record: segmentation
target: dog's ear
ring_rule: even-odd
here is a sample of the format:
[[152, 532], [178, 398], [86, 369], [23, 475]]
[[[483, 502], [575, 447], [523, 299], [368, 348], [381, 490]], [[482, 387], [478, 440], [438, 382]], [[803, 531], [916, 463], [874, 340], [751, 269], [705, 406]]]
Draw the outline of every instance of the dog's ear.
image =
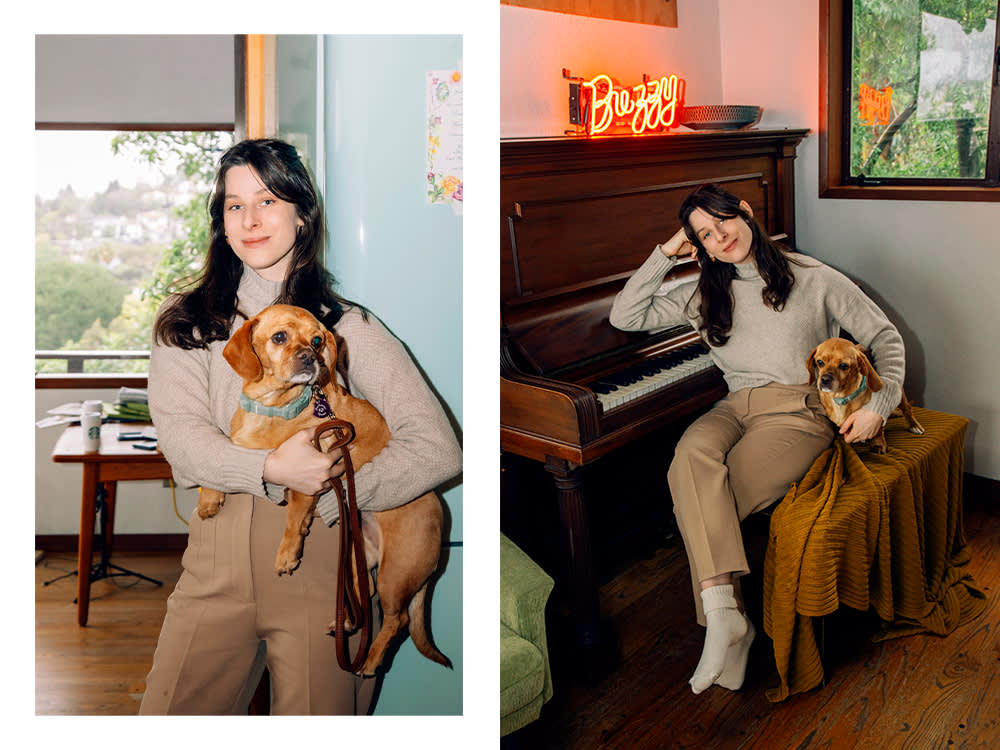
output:
[[860, 370], [868, 381], [868, 388], [873, 392], [877, 392], [881, 390], [883, 386], [881, 379], [871, 364], [864, 348], [858, 346], [858, 361]]
[[341, 337], [331, 332], [327, 332], [328, 341], [326, 351], [336, 351], [337, 355], [336, 362], [327, 362], [331, 370], [331, 374], [335, 372], [340, 374], [346, 390], [349, 392], [348, 369], [348, 349], [346, 341]]
[[339, 358], [339, 351], [338, 342], [334, 334], [324, 328], [324, 336], [325, 342], [322, 351], [322, 358], [325, 365], [331, 373], [335, 371], [336, 367], [336, 363], [335, 358]]
[[263, 366], [252, 345], [253, 332], [257, 322], [257, 317], [246, 321], [243, 325], [230, 339], [223, 351], [223, 356], [237, 374], [247, 382], [255, 382], [263, 376]]
[[818, 347], [813, 349], [808, 358], [806, 364], [809, 374], [809, 379], [808, 384], [813, 385], [815, 381], [815, 357]]

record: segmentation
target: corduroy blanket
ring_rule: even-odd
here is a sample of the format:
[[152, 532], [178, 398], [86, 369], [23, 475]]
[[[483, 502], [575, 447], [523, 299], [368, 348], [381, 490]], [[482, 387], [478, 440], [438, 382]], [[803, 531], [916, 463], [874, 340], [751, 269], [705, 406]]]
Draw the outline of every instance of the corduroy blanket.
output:
[[811, 619], [832, 613], [841, 605], [864, 611], [872, 607], [884, 623], [875, 641], [921, 632], [945, 635], [979, 614], [985, 606], [985, 596], [964, 568], [970, 559], [963, 526], [964, 435], [968, 421], [960, 417], [915, 407], [914, 412], [927, 432], [921, 437], [908, 432], [902, 416], [889, 418], [885, 429], [889, 452], [880, 456], [863, 447], [848, 446], [840, 437], [818, 458], [800, 483], [794, 484], [772, 515], [764, 569], [764, 627], [773, 644], [780, 685], [766, 694], [774, 702], [811, 689], [823, 681], [823, 667]]

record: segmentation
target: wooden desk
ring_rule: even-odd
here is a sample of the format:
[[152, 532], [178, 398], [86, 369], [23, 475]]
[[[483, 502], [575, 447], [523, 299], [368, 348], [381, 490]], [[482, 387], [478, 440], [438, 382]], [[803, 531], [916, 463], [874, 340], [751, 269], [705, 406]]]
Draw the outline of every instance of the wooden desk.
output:
[[81, 463], [83, 467], [80, 526], [78, 553], [78, 625], [87, 625], [91, 579], [94, 525], [99, 489], [103, 488], [106, 507], [101, 530], [106, 546], [106, 557], [110, 557], [112, 546], [116, 487], [118, 480], [172, 479], [170, 466], [160, 452], [136, 449], [131, 441], [118, 441], [117, 436], [120, 431], [134, 431], [142, 429], [143, 425], [113, 423], [102, 425], [100, 450], [94, 453], [83, 452], [82, 429], [78, 426], [69, 426], [60, 437], [53, 450], [52, 459], [58, 463]]

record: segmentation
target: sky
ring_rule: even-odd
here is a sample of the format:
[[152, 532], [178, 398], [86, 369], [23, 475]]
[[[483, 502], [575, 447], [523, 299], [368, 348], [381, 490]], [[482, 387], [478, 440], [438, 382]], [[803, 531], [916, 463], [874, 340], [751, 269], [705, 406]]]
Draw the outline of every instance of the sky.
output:
[[54, 198], [65, 185], [72, 185], [74, 191], [78, 197], [87, 197], [105, 190], [112, 179], [117, 179], [123, 187], [134, 187], [139, 181], [156, 186], [163, 178], [158, 168], [142, 164], [137, 159], [126, 153], [116, 155], [112, 153], [110, 143], [115, 133], [110, 131], [35, 131], [35, 190], [37, 195], [46, 200]]

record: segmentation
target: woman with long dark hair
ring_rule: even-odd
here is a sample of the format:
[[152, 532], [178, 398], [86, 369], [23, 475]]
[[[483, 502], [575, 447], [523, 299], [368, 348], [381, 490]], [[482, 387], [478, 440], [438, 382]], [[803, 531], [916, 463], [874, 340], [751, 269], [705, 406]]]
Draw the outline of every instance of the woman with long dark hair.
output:
[[382, 510], [402, 505], [459, 473], [462, 454], [445, 413], [401, 344], [373, 315], [336, 294], [322, 260], [325, 245], [323, 213], [309, 173], [292, 146], [276, 139], [239, 142], [222, 156], [209, 206], [211, 225], [206, 263], [198, 279], [163, 303], [155, 325], [149, 377], [150, 409], [161, 447], [179, 486], [208, 487], [227, 493], [220, 514], [204, 521], [193, 512], [182, 575], [171, 595], [140, 711], [144, 714], [223, 714], [244, 712], [265, 664], [271, 677], [272, 714], [355, 714], [369, 711], [374, 683], [344, 672], [337, 663], [334, 639], [325, 633], [335, 614], [335, 585], [339, 543], [337, 502], [333, 494], [322, 494], [304, 550], [300, 567], [289, 577], [275, 574], [274, 559], [285, 523], [284, 487], [309, 495], [326, 493], [344, 469], [339, 449], [326, 454], [312, 446], [310, 430], [301, 430], [272, 451], [241, 448], [228, 440], [230, 421], [238, 405], [243, 382], [221, 355], [230, 334], [265, 307], [278, 302], [307, 308], [342, 340], [349, 357], [346, 384], [352, 394], [370, 401], [385, 418], [393, 437], [377, 457], [356, 472], [356, 495], [361, 509]]
[[[817, 260], [788, 252], [776, 244], [753, 216], [752, 206], [717, 185], [704, 185], [688, 195], [680, 209], [681, 228], [655, 249], [617, 296], [610, 314], [611, 323], [622, 330], [647, 330], [688, 322], [699, 332], [726, 381], [730, 393], [690, 425], [679, 441], [667, 475], [676, 517], [690, 563], [698, 623], [707, 627], [704, 646], [690, 683], [696, 694], [715, 684], [731, 689], [741, 688], [754, 629], [739, 603], [737, 578], [749, 572], [740, 529], [742, 519], [780, 500], [834, 438], [834, 426], [825, 416], [815, 388], [808, 385], [807, 357], [818, 343], [845, 330], [874, 353], [884, 388], [843, 423], [840, 431], [847, 443], [872, 438], [899, 402], [906, 365], [902, 336], [875, 303], [844, 275]], [[664, 277], [683, 256], [696, 257], [701, 268], [698, 279], [659, 294]]]

